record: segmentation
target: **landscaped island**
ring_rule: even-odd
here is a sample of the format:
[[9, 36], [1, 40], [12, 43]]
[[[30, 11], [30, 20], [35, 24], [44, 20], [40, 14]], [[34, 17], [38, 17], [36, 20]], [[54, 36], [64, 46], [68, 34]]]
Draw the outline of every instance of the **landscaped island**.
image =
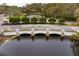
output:
[[64, 25], [79, 26], [79, 5], [78, 7], [79, 4], [73, 3], [75, 4], [69, 3], [71, 4], [67, 4], [61, 3], [63, 4], [52, 3], [48, 3], [46, 4], [42, 3], [38, 3], [28, 4], [24, 6], [20, 7], [16, 6], [10, 6], [4, 3], [5, 4], [0, 5], [0, 14], [5, 14], [5, 18], [6, 16], [8, 20], [5, 20], [4, 24], [14, 24], [12, 25], [17, 24], [56, 24], [61, 25], [59, 24]]

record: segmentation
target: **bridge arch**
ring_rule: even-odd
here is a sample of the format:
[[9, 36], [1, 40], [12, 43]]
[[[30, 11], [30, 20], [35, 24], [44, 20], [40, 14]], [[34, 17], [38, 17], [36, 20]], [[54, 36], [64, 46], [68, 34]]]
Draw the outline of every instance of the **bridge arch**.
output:
[[61, 34], [53, 33], [49, 34], [50, 37], [61, 37]]
[[31, 34], [29, 33], [23, 33], [18, 36], [31, 36]]
[[36, 33], [35, 36], [46, 36], [46, 34], [44, 33]]

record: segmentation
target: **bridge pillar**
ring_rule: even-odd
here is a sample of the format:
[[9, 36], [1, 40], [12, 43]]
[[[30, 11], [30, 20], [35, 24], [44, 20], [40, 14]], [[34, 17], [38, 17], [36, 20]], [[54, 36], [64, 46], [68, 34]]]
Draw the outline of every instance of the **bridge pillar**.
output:
[[21, 35], [18, 33], [20, 32], [19, 29], [16, 29], [16, 36], [17, 36]]
[[46, 31], [46, 38], [48, 41], [49, 37], [49, 28], [47, 28]]
[[18, 33], [20, 33], [19, 29], [16, 29], [16, 34], [17, 38], [16, 36], [17, 40], [20, 40], [20, 34]]
[[65, 39], [64, 38], [65, 29], [62, 29], [61, 32], [61, 40]]
[[31, 29], [31, 34], [32, 40], [34, 40], [34, 36], [35, 36], [34, 32], [34, 28]]

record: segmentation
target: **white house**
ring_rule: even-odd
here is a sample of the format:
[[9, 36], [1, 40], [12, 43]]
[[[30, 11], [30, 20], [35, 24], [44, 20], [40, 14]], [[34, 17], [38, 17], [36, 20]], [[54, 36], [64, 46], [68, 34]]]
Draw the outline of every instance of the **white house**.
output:
[[5, 14], [0, 14], [0, 25], [4, 23], [5, 22], [9, 22], [9, 21], [8, 17], [10, 16], [5, 16]]
[[27, 18], [32, 19], [34, 17], [38, 18], [42, 18], [42, 13], [31, 13], [27, 15]]
[[3, 21], [5, 15], [4, 14], [0, 14], [0, 25], [4, 23], [4, 19]]

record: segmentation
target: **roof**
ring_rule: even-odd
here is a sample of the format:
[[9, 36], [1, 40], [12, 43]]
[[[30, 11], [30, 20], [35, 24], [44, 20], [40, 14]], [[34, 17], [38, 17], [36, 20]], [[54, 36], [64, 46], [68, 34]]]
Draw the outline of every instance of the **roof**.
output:
[[43, 17], [40, 15], [27, 15], [27, 18], [34, 18], [32, 17], [41, 18]]
[[43, 15], [43, 13], [28, 13], [28, 15]]

